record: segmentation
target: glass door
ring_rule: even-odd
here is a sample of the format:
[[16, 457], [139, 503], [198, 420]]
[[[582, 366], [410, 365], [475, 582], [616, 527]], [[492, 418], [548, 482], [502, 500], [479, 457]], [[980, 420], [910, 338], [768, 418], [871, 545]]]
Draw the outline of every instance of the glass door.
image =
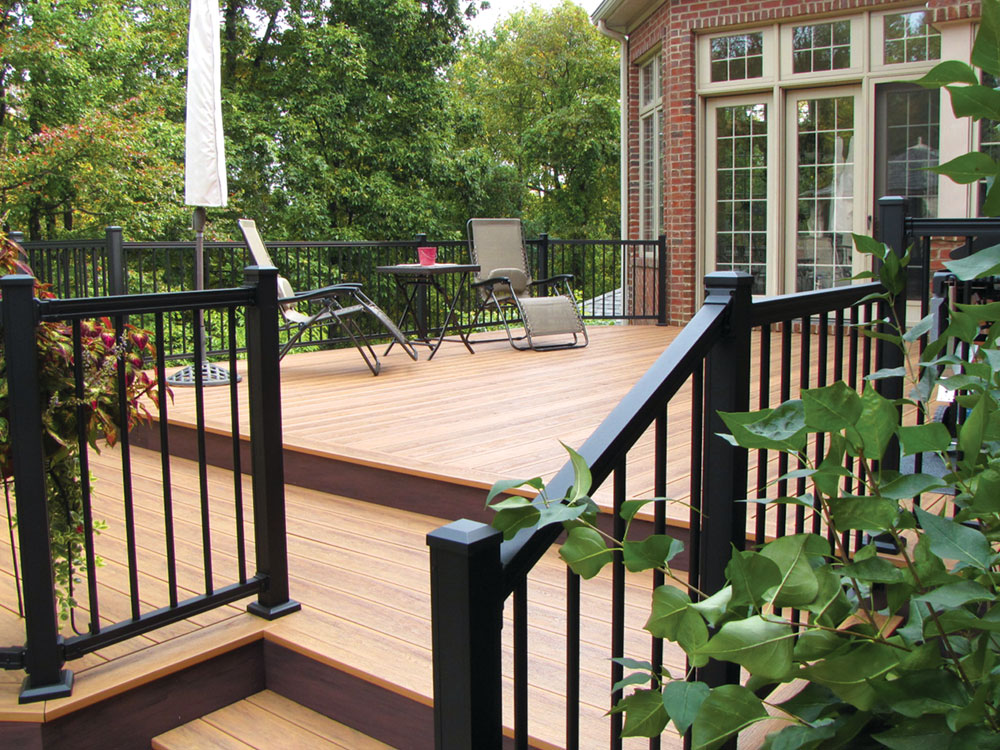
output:
[[799, 91], [789, 94], [787, 102], [787, 126], [788, 204], [786, 208], [785, 256], [783, 293], [802, 292], [851, 283], [849, 279], [863, 268], [863, 261], [854, 254], [852, 232], [864, 232], [864, 211], [862, 191], [863, 128], [858, 127], [860, 108], [859, 100], [860, 90], [855, 87], [839, 87], [814, 91]]
[[772, 215], [768, 201], [769, 179], [769, 104], [759, 98], [740, 98], [711, 102], [707, 108], [706, 233], [706, 271], [743, 271], [753, 275], [753, 294], [774, 294], [775, 274], [768, 271], [772, 260], [769, 252], [768, 239]]

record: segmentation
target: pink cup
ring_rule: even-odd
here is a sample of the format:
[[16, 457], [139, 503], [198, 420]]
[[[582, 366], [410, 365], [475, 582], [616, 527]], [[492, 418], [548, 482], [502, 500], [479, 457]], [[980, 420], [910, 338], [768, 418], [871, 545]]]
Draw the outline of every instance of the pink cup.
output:
[[422, 265], [434, 265], [436, 262], [436, 257], [437, 247], [418, 247], [418, 253], [419, 263]]

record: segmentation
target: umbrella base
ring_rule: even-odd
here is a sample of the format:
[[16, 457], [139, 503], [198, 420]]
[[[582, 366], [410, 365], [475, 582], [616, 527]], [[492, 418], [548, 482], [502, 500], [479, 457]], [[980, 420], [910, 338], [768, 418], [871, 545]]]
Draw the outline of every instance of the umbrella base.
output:
[[[202, 385], [209, 386], [230, 384], [232, 375], [229, 370], [211, 363], [205, 363], [201, 366], [200, 379], [198, 370], [195, 366], [187, 366], [167, 377], [166, 381], [171, 385], [178, 386], [196, 386], [199, 379]], [[236, 382], [240, 382], [241, 377], [237, 375]]]

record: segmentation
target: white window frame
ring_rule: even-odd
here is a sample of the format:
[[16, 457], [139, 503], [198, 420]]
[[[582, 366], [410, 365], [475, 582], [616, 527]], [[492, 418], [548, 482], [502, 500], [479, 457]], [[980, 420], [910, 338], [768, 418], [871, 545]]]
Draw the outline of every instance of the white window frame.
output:
[[[865, 30], [864, 15], [857, 15], [849, 17], [821, 18], [809, 18], [783, 24], [779, 29], [780, 43], [780, 75], [782, 80], [799, 80], [807, 78], [811, 81], [815, 80], [834, 79], [839, 80], [862, 73], [866, 59]], [[850, 67], [829, 71], [814, 71], [799, 73], [793, 72], [793, 32], [795, 27], [819, 25], [837, 21], [851, 21]]]
[[[638, 123], [639, 179], [638, 199], [639, 211], [639, 234], [644, 239], [655, 239], [662, 233], [663, 215], [662, 165], [664, 142], [664, 129], [662, 72], [663, 59], [662, 52], [658, 50], [638, 63], [639, 103]], [[646, 141], [643, 130], [651, 119], [654, 130], [651, 174], [647, 162]], [[644, 102], [642, 98], [646, 77], [653, 73], [652, 95], [649, 101]], [[647, 189], [652, 198], [653, 205], [648, 205]], [[647, 212], [650, 212], [651, 223], [647, 226]]]

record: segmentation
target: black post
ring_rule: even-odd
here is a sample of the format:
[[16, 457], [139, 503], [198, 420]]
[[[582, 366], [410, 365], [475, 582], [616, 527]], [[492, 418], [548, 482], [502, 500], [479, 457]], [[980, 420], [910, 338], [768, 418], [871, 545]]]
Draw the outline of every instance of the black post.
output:
[[[416, 286], [413, 311], [418, 324], [418, 331], [428, 331], [428, 308], [429, 310], [428, 299], [427, 284], [421, 283]], [[418, 246], [422, 246], [426, 244], [428, 236], [424, 233], [419, 233], [415, 235]]]
[[658, 237], [657, 250], [657, 285], [658, 319], [657, 324], [663, 326], [668, 325], [668, 301], [667, 297], [668, 267], [666, 236], [662, 234]]
[[73, 672], [62, 669], [64, 658], [57, 620], [49, 532], [40, 396], [38, 390], [36, 328], [38, 321], [33, 291], [34, 279], [27, 275], [7, 275], [1, 281], [5, 356], [9, 394], [9, 438], [11, 443], [24, 603], [26, 640], [25, 667], [27, 675], [22, 685], [19, 702], [26, 703], [68, 696], [72, 692]]
[[126, 294], [125, 273], [122, 228], [117, 226], [107, 226], [106, 231], [106, 238], [108, 269], [108, 294], [113, 296]]
[[267, 581], [257, 600], [248, 606], [248, 611], [270, 620], [298, 610], [302, 607], [289, 597], [284, 485], [278, 333], [277, 269], [252, 266], [245, 269], [245, 284], [256, 288], [256, 301], [246, 311], [252, 486], [257, 574], [267, 576]]
[[[878, 204], [880, 235], [878, 239], [887, 245], [897, 255], [902, 257], [906, 250], [906, 230], [905, 226], [906, 202], [904, 198], [896, 196], [879, 198]], [[880, 338], [876, 343], [876, 365], [878, 369], [895, 368], [903, 366], [903, 354], [898, 345]], [[898, 400], [902, 398], [904, 389], [902, 376], [878, 379], [875, 384], [882, 396], [891, 400]], [[879, 465], [883, 469], [898, 471], [900, 464], [898, 440], [894, 437], [890, 442]], [[895, 299], [891, 312], [896, 322], [905, 329], [907, 305], [906, 286], [903, 292]], [[893, 326], [883, 325], [882, 332], [899, 335]], [[924, 258], [922, 262], [929, 263], [929, 258]]]
[[[732, 445], [718, 434], [729, 432], [717, 412], [749, 411], [750, 367], [750, 327], [752, 296], [752, 276], [742, 272], [714, 272], [705, 277], [706, 305], [721, 305], [730, 307], [725, 333], [706, 358], [705, 381], [705, 419], [703, 440], [701, 509], [704, 519], [699, 550], [699, 578], [696, 584], [701, 591], [714, 593], [725, 586], [725, 571], [732, 547], [744, 549], [746, 534], [746, 505], [738, 501], [747, 497], [747, 451]], [[739, 683], [740, 669], [737, 664], [714, 661], [697, 670], [697, 678], [713, 686]]]
[[[549, 252], [550, 246], [548, 233], [539, 233], [538, 246], [538, 277], [542, 280], [550, 277], [549, 268], [550, 263], [549, 256]], [[548, 289], [546, 285], [541, 292], [544, 295], [548, 295]]]
[[502, 696], [501, 631], [503, 616], [502, 568], [500, 558], [501, 532], [483, 524], [463, 519], [435, 530], [427, 536], [430, 554], [435, 735], [435, 750], [500, 750], [502, 743]]

